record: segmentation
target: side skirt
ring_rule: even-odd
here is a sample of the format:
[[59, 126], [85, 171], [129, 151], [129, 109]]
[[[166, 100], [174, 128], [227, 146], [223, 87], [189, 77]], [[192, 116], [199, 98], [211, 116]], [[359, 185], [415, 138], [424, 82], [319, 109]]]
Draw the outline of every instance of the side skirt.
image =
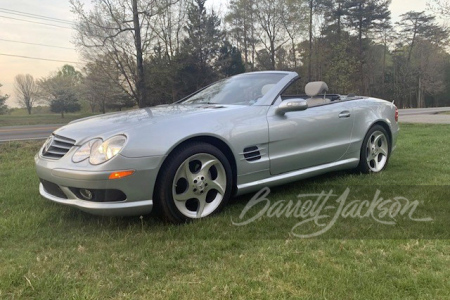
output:
[[359, 159], [355, 158], [348, 159], [331, 163], [295, 171], [281, 174], [264, 179], [243, 184], [237, 186], [237, 191], [236, 195], [240, 195], [252, 192], [257, 191], [265, 187], [270, 187], [280, 185], [315, 176], [323, 174], [328, 172], [349, 169], [356, 168], [359, 163]]

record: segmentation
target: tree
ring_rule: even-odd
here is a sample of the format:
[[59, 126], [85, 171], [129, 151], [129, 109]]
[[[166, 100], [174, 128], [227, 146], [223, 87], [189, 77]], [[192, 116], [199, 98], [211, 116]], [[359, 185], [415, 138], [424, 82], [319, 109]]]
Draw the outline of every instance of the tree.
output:
[[183, 32], [187, 19], [187, 9], [189, 1], [184, 0], [180, 0], [176, 2], [172, 0], [160, 0], [162, 6], [158, 13], [154, 16], [154, 21], [149, 24], [152, 25], [152, 30], [157, 38], [155, 41], [154, 51], [156, 55], [160, 54], [166, 57], [170, 62], [180, 51], [181, 44], [184, 38]]
[[401, 15], [401, 21], [396, 23], [400, 29], [400, 36], [404, 42], [408, 43], [408, 62], [410, 62], [412, 53], [417, 40], [422, 38], [425, 39], [431, 39], [434, 35], [438, 35], [437, 38], [438, 42], [440, 43], [444, 42], [446, 33], [443, 29], [436, 25], [434, 16], [430, 16], [422, 12], [411, 11]]
[[75, 94], [69, 90], [64, 90], [60, 89], [58, 90], [57, 91], [57, 98], [50, 102], [50, 107], [51, 111], [56, 113], [60, 113], [62, 118], [64, 118], [64, 113], [74, 112], [79, 111], [81, 107]]
[[225, 41], [220, 49], [219, 54], [216, 64], [219, 74], [225, 77], [231, 76], [245, 72], [245, 66], [242, 60], [242, 56], [240, 51], [235, 47], [231, 45], [228, 41]]
[[[7, 103], [5, 103], [9, 96], [7, 95], [2, 95], [0, 92], [0, 115], [5, 114], [7, 113], [8, 109], [7, 105], [5, 104]], [[0, 84], [0, 88], [2, 85], [3, 84]]]
[[334, 32], [337, 36], [337, 40], [340, 41], [343, 24], [343, 20], [346, 13], [346, 8], [345, 4], [347, 0], [322, 0], [322, 3], [326, 25], [329, 28], [325, 29], [329, 32]]
[[429, 106], [439, 107], [440, 106], [446, 107], [450, 106], [450, 99], [448, 96], [450, 93], [450, 56], [447, 52], [446, 54], [447, 58], [445, 63], [442, 67], [444, 68], [444, 73], [442, 79], [445, 84], [445, 86], [443, 90], [439, 93], [429, 98], [427, 98]]
[[389, 25], [390, 17], [389, 5], [392, 0], [350, 0], [344, 4], [346, 26], [357, 33], [358, 38], [359, 62], [360, 91], [365, 95], [368, 89], [365, 75], [369, 70], [365, 70], [366, 60], [365, 54], [364, 52], [367, 47], [368, 43], [364, 44], [364, 38], [368, 38], [371, 32], [382, 29]]
[[147, 98], [145, 84], [144, 55], [151, 47], [154, 36], [152, 20], [155, 15], [159, 14], [162, 9], [171, 5], [177, 1], [139, 0], [93, 0], [93, 9], [89, 12], [85, 11], [82, 3], [78, 0], [70, 0], [73, 13], [79, 18], [76, 27], [77, 32], [76, 43], [80, 48], [84, 56], [87, 60], [104, 55], [115, 62], [125, 80], [122, 89], [137, 101], [138, 107], [144, 107], [150, 102]]
[[259, 37], [260, 41], [269, 55], [270, 61], [270, 70], [276, 70], [276, 53], [283, 45], [289, 41], [285, 34], [283, 23], [283, 18], [284, 0], [261, 0], [256, 2], [255, 6], [256, 8], [256, 18], [258, 27], [261, 31]]
[[315, 14], [319, 11], [320, 11], [323, 5], [323, 0], [308, 0], [307, 5], [308, 3], [309, 17], [309, 24], [308, 28], [309, 34], [309, 42], [308, 47], [309, 45], [308, 54], [308, 82], [312, 81], [312, 67], [313, 61], [312, 63], [313, 49], [313, 19]]
[[228, 11], [225, 17], [225, 21], [230, 27], [228, 34], [237, 45], [237, 46], [244, 55], [244, 62], [246, 67], [250, 67], [251, 70], [254, 70], [255, 64], [256, 48], [258, 40], [255, 36], [256, 29], [255, 28], [255, 17], [256, 15], [255, 0], [231, 0], [229, 6]]
[[450, 15], [450, 1], [448, 0], [432, 0], [427, 3], [428, 6], [432, 11], [438, 15], [439, 15], [444, 18], [444, 19], [449, 17]]
[[103, 113], [106, 113], [106, 108], [116, 109], [120, 110], [125, 107], [131, 107], [135, 105], [135, 102], [120, 88], [120, 73], [112, 61], [104, 57], [104, 59], [100, 58], [93, 62], [88, 63], [84, 69], [85, 75], [82, 80], [81, 87], [81, 93], [84, 99], [89, 102], [92, 112], [94, 112], [96, 107]]
[[31, 114], [32, 109], [38, 100], [37, 97], [38, 87], [33, 77], [29, 74], [24, 75], [20, 74], [15, 77], [15, 84], [14, 86], [17, 99], [19, 105], [27, 109], [28, 114]]
[[321, 44], [323, 45], [330, 44], [334, 45], [325, 51], [324, 68], [325, 72], [323, 78], [329, 85], [331, 87], [333, 87], [333, 92], [343, 94], [355, 93], [357, 87], [355, 83], [356, 81], [356, 74], [358, 74], [358, 64], [356, 59], [357, 55], [357, 48], [354, 47], [357, 38], [342, 33], [339, 41], [333, 42], [335, 36], [330, 36], [323, 39], [325, 39]]
[[[304, 17], [307, 15], [303, 4], [301, 1], [293, 0], [287, 0], [282, 2], [284, 5], [282, 11], [282, 21], [284, 29], [289, 39], [291, 44], [290, 53], [290, 59], [286, 60], [283, 60], [283, 64], [289, 61], [293, 61], [293, 68], [296, 69], [298, 64], [297, 57], [297, 45], [298, 37], [302, 35], [306, 28], [307, 19]], [[279, 59], [279, 63], [281, 63]]]
[[188, 56], [189, 63], [195, 72], [195, 89], [198, 89], [212, 82], [217, 78], [212, 66], [217, 58], [224, 37], [224, 33], [220, 28], [221, 21], [214, 11], [207, 13], [205, 5], [206, 0], [194, 0], [188, 8], [188, 19], [185, 30], [189, 36], [183, 42], [183, 48]]
[[79, 111], [81, 107], [78, 101], [78, 96], [79, 86], [83, 77], [80, 72], [76, 70], [73, 66], [65, 65], [54, 75], [41, 79], [38, 83], [41, 89], [42, 97], [48, 101], [52, 112], [60, 113], [62, 118], [64, 118], [64, 113]]
[[444, 69], [441, 67], [445, 65], [444, 51], [443, 49], [448, 43], [448, 32], [437, 24], [434, 17], [422, 12], [411, 11], [401, 15], [401, 21], [397, 23], [399, 30], [399, 41], [396, 51], [396, 64], [397, 76], [396, 80], [398, 83], [402, 104], [408, 107], [423, 107], [425, 104], [425, 94], [434, 95], [445, 88], [442, 82], [439, 78], [444, 78]]
[[448, 61], [448, 54], [443, 49], [428, 41], [422, 41], [416, 45], [417, 73], [417, 86], [416, 99], [417, 107], [426, 107], [425, 100], [426, 96], [436, 96], [445, 89], [446, 85], [444, 81], [446, 68]]

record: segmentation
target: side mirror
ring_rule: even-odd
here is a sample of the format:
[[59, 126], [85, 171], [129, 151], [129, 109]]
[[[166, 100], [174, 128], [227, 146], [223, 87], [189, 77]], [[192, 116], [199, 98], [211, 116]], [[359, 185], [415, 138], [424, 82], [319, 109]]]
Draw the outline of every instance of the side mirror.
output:
[[290, 100], [286, 100], [281, 102], [281, 104], [277, 107], [276, 112], [277, 114], [282, 115], [283, 115], [288, 112], [298, 111], [302, 111], [307, 109], [308, 107], [307, 101], [303, 99], [292, 99]]

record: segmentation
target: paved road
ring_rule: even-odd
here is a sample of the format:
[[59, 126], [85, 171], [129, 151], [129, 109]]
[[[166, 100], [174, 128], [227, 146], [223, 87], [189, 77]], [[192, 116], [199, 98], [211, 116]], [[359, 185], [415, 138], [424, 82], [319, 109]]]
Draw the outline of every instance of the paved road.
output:
[[34, 140], [45, 139], [50, 136], [51, 133], [56, 129], [64, 125], [60, 124], [54, 124], [50, 125], [43, 125], [21, 126], [12, 126], [0, 127], [0, 142], [12, 141], [25, 140]]
[[[56, 129], [62, 126], [61, 124], [53, 124], [51, 125], [43, 125], [21, 126], [14, 126], [0, 127], [0, 142], [23, 140], [45, 139]], [[445, 107], [441, 108], [432, 108], [410, 109], [399, 109], [399, 121], [402, 123], [418, 123], [441, 124], [450, 124], [450, 114], [438, 114], [441, 112], [450, 112], [450, 107]]]
[[450, 107], [442, 107], [438, 108], [429, 108], [407, 109], [399, 109], [399, 122], [404, 123], [418, 123], [439, 124], [450, 124], [450, 114], [440, 114], [443, 112], [450, 112]]

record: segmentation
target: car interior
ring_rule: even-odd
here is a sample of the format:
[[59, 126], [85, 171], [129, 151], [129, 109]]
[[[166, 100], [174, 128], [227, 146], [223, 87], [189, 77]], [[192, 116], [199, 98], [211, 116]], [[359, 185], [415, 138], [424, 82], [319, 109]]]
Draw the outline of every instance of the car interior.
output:
[[282, 100], [295, 99], [304, 99], [308, 102], [308, 107], [320, 106], [332, 103], [333, 101], [337, 101], [342, 100], [340, 95], [336, 94], [327, 94], [328, 88], [327, 84], [323, 81], [309, 82], [304, 88], [304, 94], [303, 92], [303, 88], [299, 79], [290, 85], [281, 95]]

